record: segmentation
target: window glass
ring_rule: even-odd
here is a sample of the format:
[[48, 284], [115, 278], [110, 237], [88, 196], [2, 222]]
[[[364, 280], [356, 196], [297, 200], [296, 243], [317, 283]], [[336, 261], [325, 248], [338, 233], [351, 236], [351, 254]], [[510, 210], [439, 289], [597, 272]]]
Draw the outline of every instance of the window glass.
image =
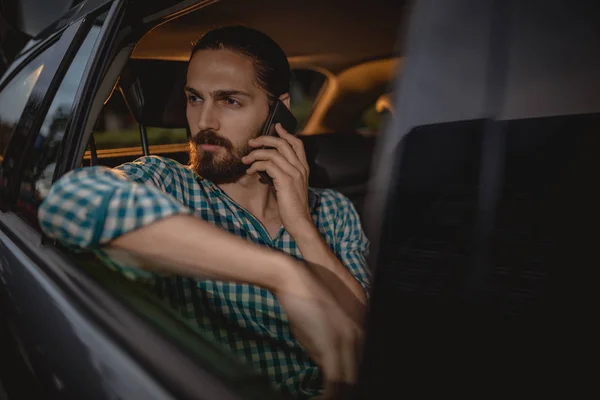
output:
[[83, 42], [61, 83], [59, 88], [51, 104], [47, 115], [42, 124], [39, 135], [34, 142], [32, 150], [31, 163], [26, 167], [21, 185], [17, 207], [17, 212], [35, 225], [37, 221], [37, 208], [39, 204], [47, 195], [51, 185], [62, 142], [67, 126], [78, 87], [82, 79], [83, 73], [101, 28], [99, 25], [93, 25]]
[[382, 116], [377, 110], [375, 104], [372, 104], [362, 113], [358, 125], [357, 130], [361, 131], [361, 133], [368, 134], [374, 133], [378, 132], [381, 127], [382, 120]]
[[[141, 147], [141, 140], [139, 126], [132, 114], [130, 112], [124, 99], [120, 91], [115, 91], [103, 108], [96, 123], [93, 133], [97, 150], [118, 149], [135, 147], [137, 148]], [[187, 142], [187, 134], [185, 129], [173, 129], [154, 127], [146, 127], [148, 142], [150, 146], [173, 144], [182, 144]]]
[[357, 132], [365, 136], [373, 136], [378, 134], [382, 129], [387, 117], [393, 116], [393, 110], [391, 100], [391, 94], [387, 93], [381, 95], [378, 100], [369, 106], [362, 112], [356, 128]]
[[292, 78], [290, 87], [291, 105], [291, 109], [293, 113], [298, 121], [297, 131], [301, 132], [307, 122], [319, 93], [326, 81], [326, 77], [321, 73], [313, 70], [305, 69], [296, 69], [292, 71]]
[[2, 159], [4, 154], [27, 102], [31, 94], [32, 90], [40, 75], [44, 67], [43, 60], [45, 59], [44, 55], [52, 49], [48, 49], [25, 67], [7, 84], [0, 94], [0, 156]]
[[[99, 116], [94, 129], [94, 138], [97, 151], [133, 148], [141, 148], [139, 125], [129, 110], [125, 101], [120, 91], [115, 91], [103, 108]], [[315, 70], [294, 70], [291, 85], [291, 108], [298, 121], [298, 131], [302, 130], [307, 121], [319, 92], [325, 81], [325, 76]], [[147, 126], [146, 129], [149, 146], [155, 146], [186, 143], [188, 139], [186, 129], [180, 128], [166, 128]], [[160, 149], [151, 149], [151, 154], [160, 154], [164, 152]]]

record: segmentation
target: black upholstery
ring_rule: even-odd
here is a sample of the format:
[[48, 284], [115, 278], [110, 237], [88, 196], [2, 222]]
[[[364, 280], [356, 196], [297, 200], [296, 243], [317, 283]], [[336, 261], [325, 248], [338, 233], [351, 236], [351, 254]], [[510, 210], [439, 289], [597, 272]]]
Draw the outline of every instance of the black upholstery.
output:
[[336, 132], [327, 134], [306, 136], [302, 137], [309, 162], [311, 173], [309, 183], [312, 187], [325, 188], [331, 188], [339, 191], [348, 197], [353, 202], [359, 213], [362, 213], [371, 166], [373, 152], [376, 138], [363, 136], [355, 132], [345, 133]]
[[[578, 338], [588, 331], [597, 302], [597, 291], [589, 277], [600, 263], [596, 234], [600, 221], [600, 192], [595, 188], [600, 177], [600, 159], [597, 155], [600, 145], [600, 113], [494, 122], [480, 120], [422, 126], [414, 129], [404, 138], [400, 164], [390, 184], [397, 185], [387, 209], [375, 272], [364, 367], [370, 396], [398, 385], [393, 381], [400, 376], [438, 379], [449, 374], [466, 379], [461, 385], [469, 385], [478, 379], [472, 375], [464, 375], [458, 366], [463, 364], [504, 384], [503, 374], [526, 377], [533, 373], [543, 376], [559, 373], [563, 379], [583, 349], [575, 350]], [[499, 148], [501, 175], [497, 183], [485, 177], [482, 154], [489, 124], [493, 124], [503, 139]], [[495, 202], [485, 202], [491, 186], [497, 184], [498, 191]], [[403, 360], [391, 368], [376, 368], [387, 360]], [[390, 321], [401, 321], [401, 329], [390, 329]]]
[[138, 123], [146, 126], [168, 128], [185, 128], [187, 124], [185, 113], [185, 96], [184, 92], [185, 82], [186, 62], [154, 60], [141, 60], [131, 59], [121, 75], [119, 84], [123, 90], [124, 96]]

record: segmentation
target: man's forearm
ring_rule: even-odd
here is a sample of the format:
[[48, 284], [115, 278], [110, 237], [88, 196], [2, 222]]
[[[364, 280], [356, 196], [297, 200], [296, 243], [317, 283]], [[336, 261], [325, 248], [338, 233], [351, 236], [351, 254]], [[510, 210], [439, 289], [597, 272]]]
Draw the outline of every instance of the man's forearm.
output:
[[319, 276], [321, 281], [327, 285], [341, 304], [346, 306], [350, 309], [352, 314], [358, 313], [362, 314], [367, 301], [366, 293], [359, 283], [331, 250], [314, 224], [311, 222], [303, 225], [298, 225], [297, 229], [291, 234], [299, 248], [305, 261], [309, 262], [313, 267], [313, 271]]
[[208, 279], [232, 281], [254, 284], [275, 292], [287, 275], [292, 275], [294, 265], [292, 259], [279, 252], [249, 242], [196, 217], [180, 215], [169, 217], [128, 233], [112, 241], [108, 247], [109, 251], [117, 249], [112, 255], [118, 257], [118, 253], [125, 249], [126, 256], [135, 255], [142, 269]]

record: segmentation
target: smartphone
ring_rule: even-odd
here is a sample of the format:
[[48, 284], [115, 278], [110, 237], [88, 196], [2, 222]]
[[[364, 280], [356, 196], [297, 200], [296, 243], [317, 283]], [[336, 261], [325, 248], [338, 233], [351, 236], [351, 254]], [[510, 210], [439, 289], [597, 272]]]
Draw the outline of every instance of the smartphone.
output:
[[[281, 123], [282, 127], [291, 134], [294, 134], [297, 126], [297, 120], [285, 104], [281, 100], [277, 100], [271, 110], [263, 128], [261, 135], [278, 136], [275, 127], [276, 123]], [[271, 185], [273, 185], [273, 180], [265, 171], [258, 171], [261, 178]], [[272, 148], [266, 146], [262, 148]]]

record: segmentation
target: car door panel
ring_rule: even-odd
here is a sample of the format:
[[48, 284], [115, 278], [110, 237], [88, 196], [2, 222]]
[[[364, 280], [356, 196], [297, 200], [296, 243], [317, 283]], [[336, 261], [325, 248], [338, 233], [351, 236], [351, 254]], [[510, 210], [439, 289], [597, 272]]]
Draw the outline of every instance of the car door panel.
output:
[[[38, 267], [49, 255], [39, 255], [31, 259], [31, 252], [39, 251], [42, 238], [40, 234], [16, 215], [9, 212], [1, 214], [0, 251], [3, 331], [2, 354], [11, 355], [11, 360], [19, 365], [17, 373], [9, 376], [17, 381], [10, 383], [9, 395], [19, 398], [32, 395], [36, 398], [77, 398], [88, 397], [96, 399], [113, 398], [169, 398], [168, 394], [148, 377], [135, 363], [87, 319], [57, 286], [55, 282]], [[38, 136], [46, 112], [62, 78], [90, 25], [92, 16], [86, 16], [68, 25], [57, 40], [39, 46], [52, 48], [46, 57], [38, 79], [12, 137], [2, 168], [9, 194], [6, 204], [14, 203], [24, 168], [31, 162], [29, 149]], [[5, 358], [3, 364], [4, 372], [12, 368]], [[140, 385], [134, 384], [141, 379]]]
[[2, 228], [10, 224], [14, 238], [0, 231], [0, 256], [2, 261], [2, 280], [6, 296], [13, 306], [9, 310], [10, 328], [27, 357], [27, 363], [42, 386], [44, 398], [79, 399], [85, 397], [90, 399], [167, 399], [172, 397], [140, 368], [133, 360], [120, 350], [76, 305], [47, 274], [39, 268], [39, 261], [22, 251], [24, 247], [38, 247], [37, 257], [53, 257], [38, 246], [25, 245], [25, 243], [41, 243], [41, 235], [19, 219], [15, 214], [4, 214], [0, 220]]

